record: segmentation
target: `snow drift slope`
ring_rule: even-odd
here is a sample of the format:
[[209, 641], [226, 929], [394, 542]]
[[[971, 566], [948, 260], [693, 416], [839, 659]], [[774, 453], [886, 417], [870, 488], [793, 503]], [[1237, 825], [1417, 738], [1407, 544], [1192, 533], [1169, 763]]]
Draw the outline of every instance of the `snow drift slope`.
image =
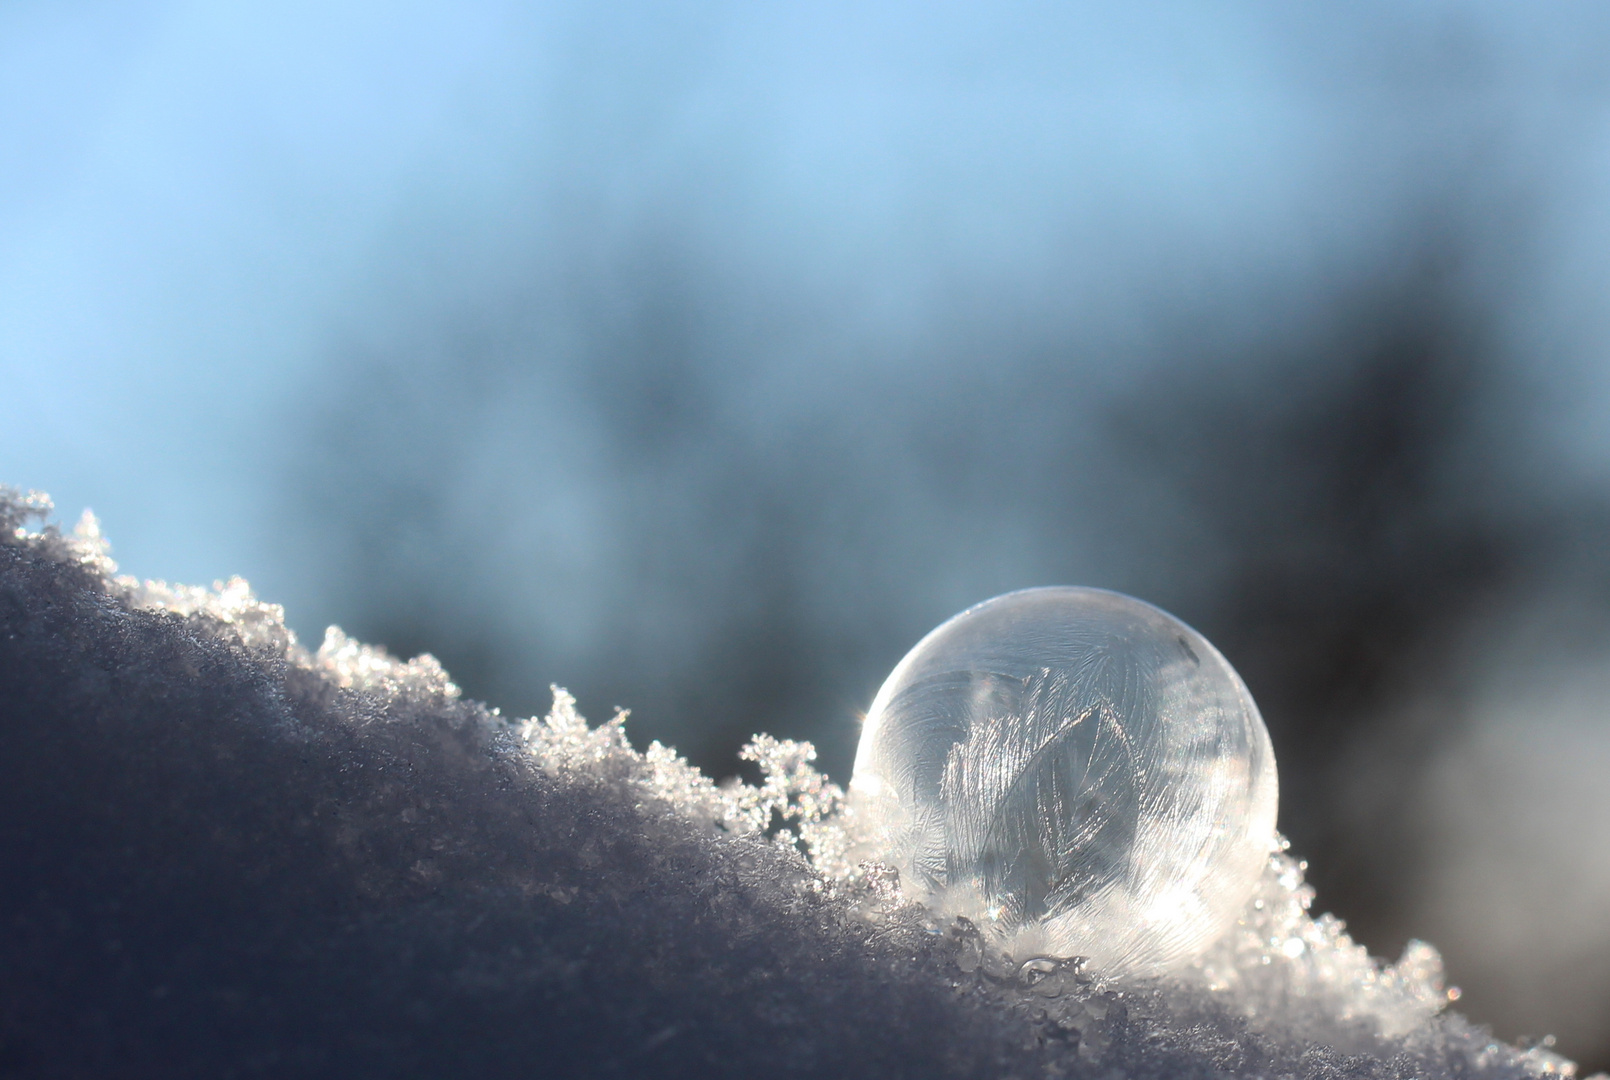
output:
[[935, 925], [882, 874], [849, 866], [833, 788], [809, 770], [805, 747], [760, 740], [755, 749], [769, 777], [761, 788], [718, 789], [661, 748], [637, 755], [612, 724], [589, 730], [562, 694], [548, 719], [516, 723], [464, 699], [428, 657], [401, 664], [333, 633], [316, 655], [299, 648], [274, 607], [256, 602], [240, 581], [211, 592], [117, 579], [91, 521], [72, 539], [39, 524], [48, 503], [0, 492], [0, 964], [0, 1076], [1078, 1076], [1522, 1077], [1571, 1070], [1547, 1050], [1504, 1047], [1445, 1011], [1435, 953], [1422, 946], [1391, 970], [1367, 960], [1333, 922], [1309, 920], [1298, 866], [1280, 855], [1237, 932], [1181, 980], [1109, 986], [1064, 963], [989, 955], [963, 925]]

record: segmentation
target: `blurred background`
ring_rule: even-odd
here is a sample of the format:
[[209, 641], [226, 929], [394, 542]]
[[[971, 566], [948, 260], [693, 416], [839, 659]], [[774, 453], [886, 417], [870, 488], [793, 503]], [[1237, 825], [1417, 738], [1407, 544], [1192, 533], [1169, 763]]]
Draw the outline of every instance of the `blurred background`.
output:
[[1610, 16], [1603, 6], [1361, 2], [1344, 8], [1080, 3], [348, 2], [0, 1], [0, 481], [51, 491], [66, 522], [93, 506], [126, 573], [194, 582], [243, 573], [313, 646], [329, 622], [401, 654], [436, 653], [468, 693], [519, 714], [544, 710], [553, 681], [570, 687], [594, 720], [629, 706], [635, 741], [666, 740], [718, 777], [753, 731], [814, 740], [829, 774], [847, 781], [860, 716], [888, 669], [933, 625], [974, 601], [1029, 584], [1093, 584], [1139, 594], [1198, 626], [1244, 674], [1270, 725], [1282, 774], [1281, 822], [1330, 909], [1383, 956], [1419, 936], [1442, 948], [1465, 1010], [1507, 1038], [1557, 1033], [1561, 1050], [1595, 1068], [1610, 1066]]

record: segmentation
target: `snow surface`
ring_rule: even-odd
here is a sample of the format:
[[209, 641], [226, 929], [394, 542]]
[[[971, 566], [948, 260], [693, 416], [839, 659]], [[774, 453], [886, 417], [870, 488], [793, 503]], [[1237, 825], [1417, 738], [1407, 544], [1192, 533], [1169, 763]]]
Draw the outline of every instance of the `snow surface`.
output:
[[0, 921], [0, 1076], [635, 1076], [1040, 1077], [1520, 1077], [1574, 1074], [1547, 1046], [1506, 1046], [1450, 1010], [1436, 950], [1414, 942], [1394, 966], [1370, 959], [1329, 916], [1311, 917], [1302, 864], [1277, 852], [1235, 930], [1186, 971], [1163, 980], [1107, 981], [1069, 961], [1000, 955], [965, 921], [943, 922], [902, 897], [893, 871], [857, 860], [856, 830], [838, 788], [812, 769], [809, 745], [758, 737], [746, 753], [762, 768], [762, 784], [715, 783], [657, 744], [638, 754], [624, 738], [624, 714], [591, 728], [562, 689], [546, 717], [516, 720], [463, 697], [431, 657], [399, 662], [332, 629], [316, 653], [300, 647], [276, 606], [259, 602], [239, 578], [209, 590], [118, 578], [93, 517], [69, 537], [45, 522], [49, 500], [0, 490]]

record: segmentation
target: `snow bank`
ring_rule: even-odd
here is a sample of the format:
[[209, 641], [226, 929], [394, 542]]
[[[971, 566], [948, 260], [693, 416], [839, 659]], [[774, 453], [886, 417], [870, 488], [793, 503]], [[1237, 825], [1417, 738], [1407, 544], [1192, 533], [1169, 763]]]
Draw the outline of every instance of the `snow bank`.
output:
[[859, 861], [839, 790], [812, 769], [809, 746], [758, 737], [748, 750], [765, 775], [761, 785], [717, 785], [657, 744], [638, 754], [623, 737], [624, 716], [590, 728], [562, 690], [546, 718], [514, 720], [464, 698], [430, 657], [401, 663], [332, 629], [314, 654], [239, 579], [207, 591], [118, 578], [92, 518], [69, 537], [44, 523], [48, 500], [0, 491], [0, 926], [0, 1076], [669, 1076], [1532, 1077], [1575, 1071], [1545, 1047], [1504, 1046], [1448, 1009], [1436, 951], [1417, 943], [1392, 967], [1368, 958], [1329, 917], [1310, 918], [1301, 864], [1278, 853], [1236, 931], [1182, 976], [1163, 982], [1106, 982], [1072, 962], [995, 954], [966, 923], [941, 924], [902, 897], [891, 872]]

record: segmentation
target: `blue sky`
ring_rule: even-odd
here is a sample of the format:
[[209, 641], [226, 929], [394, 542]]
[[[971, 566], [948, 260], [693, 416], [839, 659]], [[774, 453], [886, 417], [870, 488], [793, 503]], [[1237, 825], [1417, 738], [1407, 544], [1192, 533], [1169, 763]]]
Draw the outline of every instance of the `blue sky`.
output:
[[[1189, 5], [1146, 5], [1118, 14], [1094, 5], [688, 5], [10, 4], [0, 9], [0, 217], [0, 466], [11, 481], [52, 490], [68, 517], [90, 504], [103, 516], [130, 571], [199, 581], [235, 571], [294, 592], [293, 573], [255, 539], [280, 510], [271, 497], [299, 422], [353, 349], [385, 353], [547, 279], [558, 293], [611, 252], [656, 235], [708, 269], [715, 288], [781, 290], [833, 311], [840, 340], [883, 342], [908, 365], [952, 297], [1026, 311], [1077, 310], [1107, 378], [1126, 361], [1158, 301], [1225, 298], [1223, 319], [1246, 322], [1257, 303], [1295, 304], [1392, 247], [1395, 230], [1476, 170], [1487, 198], [1529, 200], [1550, 241], [1534, 302], [1591, 322], [1582, 286], [1603, 276], [1592, 239], [1603, 231], [1604, 96], [1593, 70], [1604, 28], [1583, 9], [1527, 17], [1501, 8], [1367, 5], [1331, 18], [1265, 6], [1211, 14]], [[755, 394], [780, 409], [804, 382], [837, 394], [835, 379], [798, 376], [834, 363], [832, 345], [750, 358]], [[1542, 346], [1582, 364], [1580, 333]], [[575, 353], [551, 361], [560, 372], [586, 363]]]

